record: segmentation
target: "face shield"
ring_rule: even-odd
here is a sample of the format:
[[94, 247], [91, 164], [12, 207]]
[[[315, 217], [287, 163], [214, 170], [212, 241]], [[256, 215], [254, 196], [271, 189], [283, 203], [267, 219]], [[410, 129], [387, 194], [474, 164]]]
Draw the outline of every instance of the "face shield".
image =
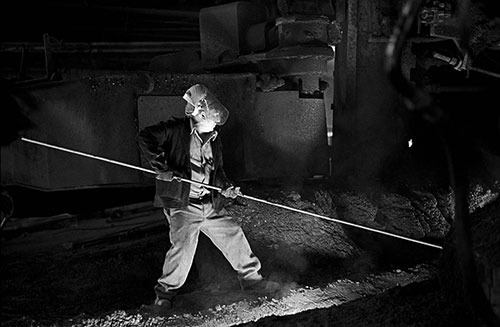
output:
[[225, 106], [208, 90], [206, 86], [200, 84], [196, 84], [187, 90], [183, 97], [187, 102], [185, 109], [185, 114], [190, 117], [196, 116], [201, 112], [205, 112], [206, 118], [214, 122], [218, 125], [222, 125], [226, 122], [229, 115], [229, 112]]

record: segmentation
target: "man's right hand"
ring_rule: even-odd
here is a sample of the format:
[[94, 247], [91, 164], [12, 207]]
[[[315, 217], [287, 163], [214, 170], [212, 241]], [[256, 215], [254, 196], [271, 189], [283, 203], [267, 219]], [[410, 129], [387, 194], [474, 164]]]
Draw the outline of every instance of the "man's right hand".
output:
[[173, 172], [169, 171], [165, 172], [160, 172], [156, 175], [156, 179], [164, 181], [169, 182], [173, 181], [175, 178], [175, 176]]

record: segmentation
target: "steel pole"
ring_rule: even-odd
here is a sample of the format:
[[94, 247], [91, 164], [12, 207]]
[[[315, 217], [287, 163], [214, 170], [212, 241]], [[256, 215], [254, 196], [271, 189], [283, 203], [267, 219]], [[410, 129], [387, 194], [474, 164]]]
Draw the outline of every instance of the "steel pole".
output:
[[[377, 233], [396, 238], [427, 246], [439, 249], [444, 248], [434, 244], [421, 241], [395, 234], [356, 224], [317, 214], [280, 204], [275, 203], [250, 196], [241, 194], [240, 197], [258, 202], [264, 203], [270, 205], [284, 209], [326, 220]], [[69, 149], [22, 137], [21, 138], [22, 141], [50, 148], [78, 155], [118, 165], [157, 175], [155, 171], [114, 160], [82, 152]], [[179, 177], [174, 177], [175, 180], [198, 185], [214, 190], [221, 192], [221, 188], [187, 179]]]

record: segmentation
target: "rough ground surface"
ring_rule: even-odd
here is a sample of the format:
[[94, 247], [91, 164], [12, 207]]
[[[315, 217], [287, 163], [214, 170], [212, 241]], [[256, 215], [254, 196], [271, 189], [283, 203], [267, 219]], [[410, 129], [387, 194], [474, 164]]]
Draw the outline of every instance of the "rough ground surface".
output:
[[[48, 229], [3, 234], [2, 243], [2, 326], [304, 326], [444, 326], [457, 325], [480, 326], [474, 315], [464, 303], [450, 299], [448, 290], [442, 287], [439, 268], [441, 250], [381, 235], [373, 234], [340, 224], [250, 201], [233, 202], [228, 209], [241, 224], [255, 252], [263, 262], [263, 275], [282, 284], [282, 291], [274, 297], [241, 292], [234, 274], [220, 255], [210, 247], [210, 243], [202, 239], [194, 268], [170, 315], [166, 317], [152, 317], [139, 312], [140, 305], [152, 301], [152, 288], [160, 273], [163, 257], [168, 246], [167, 231], [161, 212], [154, 210], [128, 218], [112, 219], [101, 214], [66, 220]], [[420, 190], [409, 193], [379, 193], [328, 192], [320, 185], [308, 185], [299, 192], [272, 186], [259, 187], [249, 184], [242, 188], [246, 194], [314, 213], [361, 224], [441, 245], [453, 219], [450, 190]], [[481, 235], [480, 230], [495, 230], [498, 226], [499, 199], [496, 191], [479, 188], [470, 193], [476, 235]], [[491, 239], [475, 239], [476, 250], [490, 267], [498, 263], [498, 248], [491, 246], [500, 233], [487, 233]]]

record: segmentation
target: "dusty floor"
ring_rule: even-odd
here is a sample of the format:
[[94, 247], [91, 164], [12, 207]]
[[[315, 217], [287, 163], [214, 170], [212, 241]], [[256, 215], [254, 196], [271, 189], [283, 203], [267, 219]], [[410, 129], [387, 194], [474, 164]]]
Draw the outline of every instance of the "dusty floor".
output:
[[[468, 309], [450, 300], [439, 279], [440, 250], [398, 240], [389, 240], [382, 236], [367, 236], [330, 222], [249, 201], [236, 201], [227, 208], [242, 225], [255, 252], [262, 262], [264, 276], [281, 283], [282, 289], [276, 298], [240, 292], [235, 276], [223, 259], [210, 249], [208, 241], [202, 240], [196, 264], [170, 315], [166, 317], [152, 317], [139, 311], [140, 305], [152, 301], [154, 282], [159, 275], [165, 251], [168, 247], [167, 230], [160, 210], [151, 210], [124, 217], [103, 217], [106, 213], [73, 217], [62, 217], [58, 224], [42, 230], [10, 234], [2, 239], [2, 326], [261, 326], [446, 326], [457, 325], [480, 326]], [[294, 191], [278, 191], [269, 186], [264, 190], [247, 186], [245, 193], [320, 214], [335, 215], [318, 195], [316, 188], [300, 194]], [[495, 208], [484, 211], [487, 216], [495, 215]], [[209, 256], [213, 266], [199, 257]], [[487, 192], [483, 192], [483, 200], [487, 198]], [[495, 201], [491, 195], [488, 202]]]

